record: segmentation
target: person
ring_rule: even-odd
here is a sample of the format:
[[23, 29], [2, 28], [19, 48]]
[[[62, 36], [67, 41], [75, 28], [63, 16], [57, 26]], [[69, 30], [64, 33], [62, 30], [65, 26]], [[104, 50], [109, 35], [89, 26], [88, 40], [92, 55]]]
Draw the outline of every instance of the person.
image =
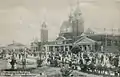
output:
[[114, 59], [114, 65], [116, 68], [117, 66], [118, 68], [119, 62], [118, 54]]
[[15, 59], [14, 55], [13, 53], [11, 60], [10, 65], [11, 63], [11, 69], [14, 70], [15, 68], [15, 64], [17, 63]]

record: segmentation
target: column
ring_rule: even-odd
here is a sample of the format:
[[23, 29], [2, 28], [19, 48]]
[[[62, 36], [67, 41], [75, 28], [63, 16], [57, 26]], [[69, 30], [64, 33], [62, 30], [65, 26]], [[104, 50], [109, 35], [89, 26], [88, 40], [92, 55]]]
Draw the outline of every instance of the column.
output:
[[50, 46], [46, 46], [45, 50], [46, 48], [46, 51], [49, 51]]
[[78, 62], [79, 62], [81, 54], [80, 56], [80, 52], [79, 51], [78, 56], [79, 57]]
[[81, 45], [82, 51], [84, 51], [84, 49], [83, 45]]
[[86, 50], [89, 51], [90, 51], [89, 47], [90, 46], [86, 45]]
[[119, 58], [119, 62], [118, 66], [120, 66], [120, 55]]
[[70, 48], [68, 44], [67, 48], [69, 52], [70, 50]]
[[93, 49], [91, 44], [90, 46], [90, 50], [92, 50]]
[[64, 46], [63, 46], [63, 50], [64, 52], [66, 47]]
[[59, 51], [59, 47], [58, 45], [56, 50]]
[[67, 56], [69, 51], [69, 46], [67, 46]]
[[61, 51], [61, 46], [59, 46], [59, 51]]
[[104, 49], [103, 51], [103, 46], [101, 46], [101, 50], [103, 53]]
[[55, 46], [53, 46], [53, 51], [55, 51]]

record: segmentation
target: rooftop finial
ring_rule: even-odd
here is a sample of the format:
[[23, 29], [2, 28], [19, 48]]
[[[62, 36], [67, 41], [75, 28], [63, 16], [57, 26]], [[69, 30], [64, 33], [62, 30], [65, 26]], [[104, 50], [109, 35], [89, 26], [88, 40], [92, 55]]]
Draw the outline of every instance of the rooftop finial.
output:
[[73, 7], [72, 4], [72, 0], [70, 0], [69, 3], [70, 9], [69, 20], [70, 22], [72, 18]]

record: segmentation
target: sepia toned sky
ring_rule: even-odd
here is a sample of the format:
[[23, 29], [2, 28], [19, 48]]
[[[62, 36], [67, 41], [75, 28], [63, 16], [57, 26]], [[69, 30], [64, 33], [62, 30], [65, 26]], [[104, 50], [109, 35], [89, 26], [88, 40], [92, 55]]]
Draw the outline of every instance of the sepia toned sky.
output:
[[[70, 4], [74, 9], [76, 6], [76, 4], [77, 0], [0, 0], [0, 44], [7, 44], [12, 43], [13, 40], [17, 42], [20, 42], [24, 44], [28, 44], [32, 41], [37, 38], [40, 40], [40, 30], [42, 22], [45, 20], [47, 23], [49, 31], [49, 40], [54, 40], [57, 36], [59, 32], [59, 29], [63, 21], [68, 19], [68, 18], [70, 11]], [[118, 0], [80, 0], [80, 6], [82, 13], [84, 21], [85, 22], [84, 25], [86, 29], [90, 27], [91, 28], [120, 28], [120, 1]]]

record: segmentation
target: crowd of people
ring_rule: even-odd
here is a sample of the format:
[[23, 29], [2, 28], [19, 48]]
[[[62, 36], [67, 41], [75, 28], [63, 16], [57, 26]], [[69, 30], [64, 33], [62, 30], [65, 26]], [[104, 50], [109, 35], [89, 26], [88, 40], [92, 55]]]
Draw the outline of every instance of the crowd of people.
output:
[[61, 67], [66, 64], [68, 64], [70, 68], [72, 68], [74, 70], [78, 70], [84, 72], [96, 74], [107, 75], [113, 75], [120, 76], [120, 68], [119, 70], [120, 64], [120, 55], [118, 54], [109, 53], [99, 52], [89, 52], [83, 51], [85, 52], [79, 52], [76, 54], [75, 54], [70, 51], [62, 51], [60, 52], [51, 52], [47, 53], [49, 54], [47, 62], [50, 66], [57, 67]]

